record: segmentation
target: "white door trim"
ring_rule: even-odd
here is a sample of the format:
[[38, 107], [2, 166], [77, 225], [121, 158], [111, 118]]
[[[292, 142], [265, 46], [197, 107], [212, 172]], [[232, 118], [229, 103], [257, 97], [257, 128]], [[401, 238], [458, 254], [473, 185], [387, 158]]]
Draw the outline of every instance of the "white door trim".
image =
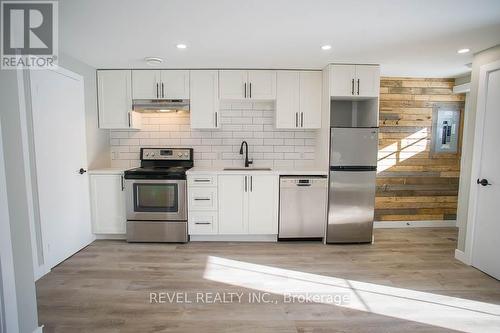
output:
[[478, 94], [476, 112], [476, 121], [475, 126], [473, 150], [471, 174], [470, 184], [469, 201], [466, 232], [465, 249], [465, 259], [467, 264], [472, 265], [472, 253], [473, 249], [476, 223], [478, 186], [475, 181], [479, 178], [479, 173], [481, 162], [481, 156], [483, 144], [483, 131], [485, 119], [486, 107], [487, 81], [487, 77], [488, 73], [496, 70], [500, 70], [500, 61], [496, 61], [480, 67], [479, 78]]

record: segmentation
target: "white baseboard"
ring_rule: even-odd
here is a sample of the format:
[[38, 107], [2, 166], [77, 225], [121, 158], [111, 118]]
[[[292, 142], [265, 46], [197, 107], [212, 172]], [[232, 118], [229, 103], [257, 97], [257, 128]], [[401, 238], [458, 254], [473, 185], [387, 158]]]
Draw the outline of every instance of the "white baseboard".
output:
[[126, 234], [97, 234], [95, 235], [97, 240], [125, 240], [126, 238]]
[[374, 221], [374, 228], [407, 228], [430, 227], [456, 227], [456, 220], [430, 220], [426, 221]]
[[34, 333], [43, 333], [43, 326], [44, 328], [43, 324], [42, 326], [36, 328], [33, 332]]
[[465, 253], [466, 252], [460, 251], [462, 250], [455, 249], [455, 259], [456, 259], [467, 265], [470, 265], [470, 263]]
[[190, 235], [190, 241], [214, 241], [233, 242], [231, 241], [238, 242], [277, 242], [277, 235]]

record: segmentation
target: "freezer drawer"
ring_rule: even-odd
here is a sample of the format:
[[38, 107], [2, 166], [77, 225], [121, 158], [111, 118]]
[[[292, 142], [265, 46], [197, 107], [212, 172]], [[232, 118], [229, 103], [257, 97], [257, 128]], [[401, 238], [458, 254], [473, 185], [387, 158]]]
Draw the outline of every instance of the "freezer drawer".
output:
[[372, 242], [375, 195], [375, 187], [376, 171], [330, 171], [329, 198], [329, 206], [327, 232], [327, 243], [343, 243], [366, 242]]
[[331, 128], [331, 141], [330, 166], [377, 166], [378, 141], [378, 128]]
[[280, 178], [280, 204], [279, 227], [279, 239], [300, 238], [323, 238], [325, 233], [327, 202], [327, 190], [328, 182], [326, 176], [322, 177], [310, 177], [291, 176]]

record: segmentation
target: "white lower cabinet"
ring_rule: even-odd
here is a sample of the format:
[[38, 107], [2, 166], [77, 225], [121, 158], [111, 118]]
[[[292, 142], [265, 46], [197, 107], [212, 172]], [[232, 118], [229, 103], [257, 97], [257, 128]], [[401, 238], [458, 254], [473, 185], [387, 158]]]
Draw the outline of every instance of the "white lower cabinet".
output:
[[248, 234], [248, 217], [247, 219], [248, 204], [247, 200], [248, 182], [247, 176], [239, 175], [219, 175], [218, 180], [219, 206], [219, 234]]
[[217, 179], [217, 175], [188, 175], [187, 179], [188, 187], [188, 235], [212, 235], [218, 233], [218, 214], [217, 210], [218, 206]]
[[91, 204], [92, 218], [92, 229], [94, 234], [124, 234], [126, 231], [126, 220], [125, 197], [125, 193], [123, 189], [123, 180], [121, 174], [90, 174], [90, 181]]
[[274, 175], [255, 175], [220, 175], [218, 180], [219, 186], [218, 190], [219, 196], [219, 234], [233, 234], [266, 235], [277, 234], [278, 228], [278, 177]]

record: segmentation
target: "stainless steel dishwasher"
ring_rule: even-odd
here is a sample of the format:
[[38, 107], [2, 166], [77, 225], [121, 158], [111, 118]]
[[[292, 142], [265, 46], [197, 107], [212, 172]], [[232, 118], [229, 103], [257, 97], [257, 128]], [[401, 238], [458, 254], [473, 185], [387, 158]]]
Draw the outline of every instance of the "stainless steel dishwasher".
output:
[[287, 239], [324, 238], [327, 218], [327, 192], [328, 184], [326, 176], [282, 176], [280, 179], [280, 198], [279, 221], [279, 239], [285, 240]]

